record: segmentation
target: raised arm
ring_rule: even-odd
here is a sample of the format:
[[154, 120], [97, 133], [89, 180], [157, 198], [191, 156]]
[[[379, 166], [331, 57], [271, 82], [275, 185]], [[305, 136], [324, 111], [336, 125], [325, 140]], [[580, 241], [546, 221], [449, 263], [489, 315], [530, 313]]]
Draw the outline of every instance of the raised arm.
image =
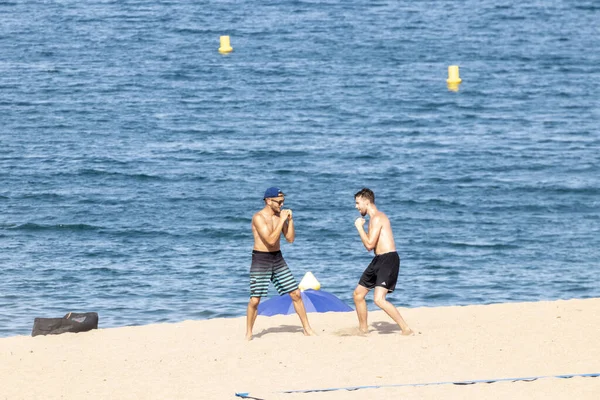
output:
[[292, 243], [294, 242], [295, 238], [295, 231], [294, 222], [292, 216], [292, 212], [293, 211], [289, 210], [289, 216], [284, 223], [283, 226], [282, 230], [285, 238], [287, 242]]
[[[287, 212], [284, 218], [280, 218], [277, 224], [270, 233], [267, 223], [265, 219], [262, 215], [258, 214], [254, 215], [252, 222], [261, 240], [269, 246], [274, 246], [278, 243], [280, 236], [282, 232], [283, 225], [287, 218]], [[282, 211], [282, 217], [285, 212]]]
[[357, 229], [360, 236], [361, 240], [367, 251], [370, 251], [376, 248], [382, 228], [382, 221], [380, 216], [376, 216], [370, 219], [369, 223], [368, 234], [364, 229], [365, 218], [359, 218], [355, 221], [355, 225]]

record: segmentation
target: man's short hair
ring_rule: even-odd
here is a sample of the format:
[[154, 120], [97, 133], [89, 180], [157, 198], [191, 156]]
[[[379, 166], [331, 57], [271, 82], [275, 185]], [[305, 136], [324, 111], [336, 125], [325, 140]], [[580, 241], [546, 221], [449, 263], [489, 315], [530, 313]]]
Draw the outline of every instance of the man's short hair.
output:
[[375, 196], [372, 190], [371, 190], [367, 188], [364, 188], [355, 194], [354, 198], [362, 197], [368, 200], [372, 203], [374, 204], [375, 202]]

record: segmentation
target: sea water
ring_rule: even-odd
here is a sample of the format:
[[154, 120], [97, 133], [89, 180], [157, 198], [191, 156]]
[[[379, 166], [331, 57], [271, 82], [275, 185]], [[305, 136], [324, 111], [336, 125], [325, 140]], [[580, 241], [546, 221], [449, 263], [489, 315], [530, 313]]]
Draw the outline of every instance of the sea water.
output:
[[[600, 7], [596, 1], [357, 1], [353, 0], [249, 2], [217, 1], [21, 1], [0, 2], [0, 336], [29, 334], [35, 317], [56, 317], [71, 312], [98, 311], [102, 328], [244, 315], [248, 299], [252, 215], [263, 207], [263, 190], [275, 184], [287, 194], [285, 207], [292, 208], [298, 236], [293, 244], [282, 244], [283, 253], [298, 280], [310, 270], [327, 290], [352, 306], [352, 290], [372, 256], [363, 247], [354, 226], [354, 193], [366, 186], [375, 191], [377, 206], [390, 217], [402, 264], [397, 289], [388, 299], [402, 307], [458, 305], [600, 297]], [[446, 83], [448, 65], [459, 65], [463, 83], [453, 92]], [[233, 53], [218, 53], [220, 35], [230, 35]]]

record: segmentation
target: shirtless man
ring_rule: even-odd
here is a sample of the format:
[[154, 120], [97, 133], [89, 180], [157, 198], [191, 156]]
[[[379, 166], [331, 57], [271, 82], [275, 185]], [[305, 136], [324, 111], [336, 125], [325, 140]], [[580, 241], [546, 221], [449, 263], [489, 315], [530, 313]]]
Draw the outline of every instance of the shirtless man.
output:
[[251, 340], [254, 323], [256, 319], [261, 298], [267, 295], [269, 283], [271, 280], [280, 295], [289, 294], [292, 299], [295, 310], [299, 316], [304, 330], [304, 335], [309, 336], [315, 335], [309, 323], [298, 285], [281, 254], [280, 247], [280, 239], [282, 232], [287, 242], [292, 243], [295, 238], [295, 232], [292, 211], [288, 209], [282, 209], [285, 196], [278, 187], [272, 187], [267, 189], [264, 195], [265, 207], [254, 215], [252, 221], [252, 230], [254, 238], [254, 245], [252, 253], [252, 262], [250, 272], [250, 298], [247, 308], [247, 324], [246, 339]]
[[[368, 333], [366, 296], [370, 289], [374, 289], [374, 303], [387, 313], [399, 326], [402, 331], [402, 335], [409, 335], [413, 333], [395, 306], [386, 300], [386, 295], [395, 289], [399, 270], [400, 260], [396, 249], [390, 222], [387, 216], [376, 208], [374, 194], [370, 189], [364, 188], [355, 195], [355, 206], [362, 216], [356, 219], [355, 224], [363, 244], [368, 251], [375, 250], [375, 256], [362, 275], [353, 295], [359, 322], [359, 329], [361, 333]], [[365, 220], [364, 216], [368, 214], [370, 218], [369, 222], [368, 233], [364, 229]]]

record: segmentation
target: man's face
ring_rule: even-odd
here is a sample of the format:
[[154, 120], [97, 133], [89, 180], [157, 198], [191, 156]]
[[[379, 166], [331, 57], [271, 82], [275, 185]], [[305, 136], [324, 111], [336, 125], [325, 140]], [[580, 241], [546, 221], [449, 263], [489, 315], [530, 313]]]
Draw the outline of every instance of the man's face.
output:
[[367, 200], [362, 197], [358, 197], [356, 198], [355, 199], [355, 207], [360, 213], [363, 218], [367, 213], [367, 207], [369, 203], [368, 200]]
[[281, 210], [283, 206], [284, 202], [284, 197], [282, 196], [278, 196], [280, 197], [270, 198], [267, 199], [267, 203], [275, 213], [279, 213]]

